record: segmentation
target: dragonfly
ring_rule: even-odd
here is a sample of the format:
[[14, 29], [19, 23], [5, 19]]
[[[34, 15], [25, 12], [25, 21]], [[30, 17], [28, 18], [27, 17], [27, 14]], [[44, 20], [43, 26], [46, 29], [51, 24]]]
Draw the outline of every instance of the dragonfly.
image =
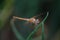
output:
[[34, 23], [34, 25], [35, 25], [39, 24], [40, 20], [35, 18], [38, 16], [35, 16], [31, 18], [23, 18], [15, 16], [13, 16], [13, 20], [14, 19], [24, 20], [30, 23]]

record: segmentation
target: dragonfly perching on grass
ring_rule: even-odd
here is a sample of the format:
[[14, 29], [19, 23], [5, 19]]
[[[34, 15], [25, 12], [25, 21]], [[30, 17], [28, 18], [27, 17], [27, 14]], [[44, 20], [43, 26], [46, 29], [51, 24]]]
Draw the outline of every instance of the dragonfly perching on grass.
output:
[[[45, 30], [46, 29], [46, 27], [44, 27], [45, 24], [44, 23], [48, 16], [48, 11], [47, 14], [45, 18], [44, 17], [41, 18], [41, 16], [39, 17], [39, 16], [35, 16], [31, 18], [21, 18], [21, 17], [16, 17], [16, 16], [13, 16], [13, 19], [11, 20], [11, 25], [12, 25], [12, 27], [15, 34], [15, 33], [18, 39], [22, 39], [25, 38], [28, 40], [32, 37], [33, 38], [40, 36], [42, 37], [42, 40], [44, 40], [45, 37], [44, 37], [45, 32], [48, 32]], [[24, 32], [26, 32], [24, 35], [22, 35], [23, 34], [23, 32], [22, 33], [16, 29], [17, 29], [16, 26], [13, 21], [15, 21], [15, 19], [18, 19], [21, 20], [19, 24], [20, 25], [20, 23], [23, 24], [22, 26], [23, 26], [24, 28], [28, 30], [24, 30]], [[24, 21], [24, 20], [27, 21], [28, 23], [27, 25], [29, 24], [29, 26], [26, 26], [29, 27], [29, 28], [25, 28], [26, 27], [24, 24], [25, 24], [26, 22], [24, 23], [24, 22], [21, 22], [21, 21]], [[35, 24], [34, 26], [32, 26], [29, 24], [29, 22]], [[30, 27], [34, 27], [33, 29], [35, 29], [30, 31], [29, 29]], [[26, 33], [28, 33], [27, 36], [26, 36]], [[41, 32], [42, 32], [42, 36], [41, 36]], [[36, 24], [39, 24], [36, 26]], [[40, 28], [40, 25], [42, 28]], [[27, 37], [24, 37], [24, 35]], [[36, 27], [34, 27], [35, 25]], [[37, 22], [37, 21], [39, 21]], [[42, 19], [42, 20], [41, 20]], [[42, 26], [43, 25], [43, 26]], [[21, 26], [20, 26], [21, 27]], [[21, 29], [20, 30], [21, 30]], [[27, 31], [27, 32], [26, 31]], [[20, 34], [19, 34], [20, 33]], [[46, 33], [47, 34], [47, 33]], [[18, 35], [17, 35], [18, 34]], [[21, 35], [22, 35], [22, 36]], [[23, 36], [23, 37], [22, 36]], [[22, 37], [22, 38], [21, 38]]]
[[[37, 16], [34, 16], [32, 18], [21, 18], [21, 17], [13, 16], [13, 21], [16, 21], [16, 19], [21, 20], [19, 21], [21, 24], [17, 24], [17, 25], [20, 25], [20, 28], [21, 28], [20, 31], [22, 28], [21, 28], [21, 25], [24, 27], [25, 30], [29, 30], [30, 31], [29, 34], [31, 33], [40, 22], [40, 19], [38, 18], [38, 15]], [[24, 21], [24, 23], [21, 23], [22, 22]], [[28, 33], [28, 32], [27, 32]], [[35, 35], [35, 34], [34, 35]], [[35, 36], [34, 37], [35, 37]]]

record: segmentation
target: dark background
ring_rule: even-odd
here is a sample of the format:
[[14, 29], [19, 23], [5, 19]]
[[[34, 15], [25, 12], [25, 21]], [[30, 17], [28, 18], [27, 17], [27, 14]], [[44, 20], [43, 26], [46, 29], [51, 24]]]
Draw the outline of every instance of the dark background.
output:
[[[59, 32], [60, 33], [60, 0], [15, 0], [14, 9], [13, 12], [12, 12], [11, 17], [7, 20], [7, 21], [3, 29], [1, 30], [0, 34], [1, 36], [0, 36], [0, 40], [16, 40], [15, 37], [11, 29], [10, 24], [9, 24], [9, 19], [11, 19], [12, 16], [15, 15], [15, 16], [20, 16], [20, 17], [31, 17], [37, 14], [44, 13], [46, 12], [49, 11], [49, 15], [48, 18], [45, 23], [46, 23], [48, 30], [48, 39], [47, 40], [60, 40], [59, 37], [60, 36]], [[0, 0], [0, 5], [1, 5], [0, 7], [2, 9], [3, 8], [3, 5], [2, 4], [3, 4], [4, 0], [2, 1], [2, 0]], [[2, 7], [1, 7], [2, 6]]]

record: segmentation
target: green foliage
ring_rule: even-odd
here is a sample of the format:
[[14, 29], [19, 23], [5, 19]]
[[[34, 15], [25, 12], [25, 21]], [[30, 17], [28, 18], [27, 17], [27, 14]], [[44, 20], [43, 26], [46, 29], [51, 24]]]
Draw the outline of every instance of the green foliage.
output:
[[0, 0], [0, 10], [2, 10], [5, 5], [5, 0]]
[[1, 23], [2, 23], [0, 19], [0, 25], [1, 27]]
[[[11, 5], [15, 2], [12, 0], [6, 0], [4, 1], [5, 5], [4, 7], [1, 11], [0, 18], [0, 28], [2, 28], [11, 14], [12, 8], [13, 5]], [[1, 22], [1, 20], [2, 20], [2, 21]]]

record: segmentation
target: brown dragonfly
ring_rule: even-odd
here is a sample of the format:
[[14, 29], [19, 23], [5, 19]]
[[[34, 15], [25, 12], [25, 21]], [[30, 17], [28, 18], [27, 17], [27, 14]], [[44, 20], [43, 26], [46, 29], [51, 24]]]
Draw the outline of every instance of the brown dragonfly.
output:
[[35, 16], [31, 18], [23, 18], [15, 16], [13, 16], [13, 20], [14, 19], [24, 20], [28, 22], [33, 23], [36, 25], [40, 22], [39, 19], [36, 19], [36, 16]]

